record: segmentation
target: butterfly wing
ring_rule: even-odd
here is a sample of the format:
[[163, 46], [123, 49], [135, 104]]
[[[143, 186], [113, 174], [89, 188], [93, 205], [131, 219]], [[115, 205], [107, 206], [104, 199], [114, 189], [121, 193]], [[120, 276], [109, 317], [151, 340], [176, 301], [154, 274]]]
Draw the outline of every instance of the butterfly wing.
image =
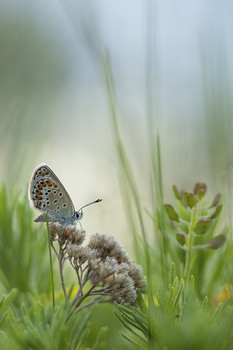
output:
[[[29, 187], [29, 197], [34, 207], [35, 207], [43, 212], [48, 214], [48, 220], [51, 221], [60, 221], [58, 222], [67, 221], [75, 216], [75, 209], [72, 201], [69, 195], [64, 187], [61, 182], [51, 169], [45, 164], [41, 164], [33, 172]], [[46, 215], [42, 215], [35, 220], [39, 221], [46, 221]]]

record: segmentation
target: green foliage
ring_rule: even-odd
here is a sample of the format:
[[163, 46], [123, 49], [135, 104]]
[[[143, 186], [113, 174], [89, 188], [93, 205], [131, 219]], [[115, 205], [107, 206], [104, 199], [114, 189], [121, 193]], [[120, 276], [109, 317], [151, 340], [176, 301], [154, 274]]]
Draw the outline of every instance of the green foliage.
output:
[[[219, 301], [231, 298], [231, 290], [227, 296], [218, 296], [218, 304], [214, 305], [217, 295], [214, 296], [213, 292], [219, 290], [219, 286], [224, 284], [223, 269], [228, 254], [233, 253], [232, 241], [226, 241], [227, 229], [220, 234], [216, 234], [221, 224], [220, 217], [223, 205], [219, 204], [220, 194], [216, 195], [212, 201], [206, 198], [207, 186], [203, 183], [197, 183], [194, 187], [193, 192], [178, 191], [177, 187], [173, 186], [174, 198], [178, 201], [176, 209], [170, 204], [164, 205], [166, 212], [171, 224], [170, 233], [173, 247], [169, 246], [167, 258], [177, 256], [171, 266], [171, 274], [170, 281], [167, 286], [163, 283], [159, 285], [158, 281], [163, 282], [158, 271], [162, 266], [150, 266], [157, 281], [153, 298], [154, 303], [146, 307], [138, 302], [138, 308], [125, 309], [124, 307], [118, 307], [119, 311], [117, 316], [125, 327], [127, 333], [122, 334], [131, 344], [135, 348], [143, 349], [147, 348], [168, 349], [195, 349], [199, 348], [209, 349], [210, 344], [212, 349], [233, 349], [230, 322], [225, 329], [221, 326], [224, 319], [232, 319], [232, 305], [225, 305]], [[212, 252], [218, 248], [216, 257]], [[172, 238], [173, 234], [176, 238], [176, 243]], [[225, 244], [225, 249], [220, 248]], [[157, 249], [162, 249], [158, 244]], [[230, 281], [231, 275], [227, 277]], [[178, 274], [175, 276], [176, 270]]]
[[41, 292], [48, 292], [50, 288], [50, 282], [49, 267], [46, 248], [46, 231], [40, 226], [33, 225], [33, 215], [32, 211], [29, 207], [27, 196], [19, 200], [20, 194], [16, 191], [11, 194], [7, 194], [7, 188], [3, 185], [0, 190], [0, 265], [1, 287], [8, 291], [13, 287], [18, 289], [20, 293]]
[[151, 337], [149, 328], [149, 324], [148, 313], [147, 308], [140, 293], [138, 295], [138, 299], [140, 299], [140, 302], [138, 302], [139, 308], [133, 307], [135, 308], [128, 308], [123, 306], [117, 305], [118, 311], [116, 315], [121, 322], [133, 337], [135, 341], [124, 333], [121, 333], [124, 338], [125, 338], [137, 348], [143, 349], [149, 342], [150, 337]]
[[194, 232], [197, 234], [205, 234], [209, 229], [211, 225], [212, 221], [211, 220], [207, 220], [204, 219], [200, 220], [196, 223], [196, 224], [194, 228]]
[[[167, 210], [168, 218], [172, 221], [171, 234], [176, 234], [176, 239], [184, 253], [180, 258], [181, 266], [177, 266], [182, 272], [180, 276], [184, 278], [187, 283], [191, 273], [195, 275], [197, 280], [197, 288], [200, 295], [204, 293], [209, 295], [210, 291], [210, 285], [204, 285], [205, 274], [210, 275], [209, 264], [211, 264], [212, 271], [219, 269], [225, 258], [225, 251], [221, 250], [218, 254], [218, 264], [213, 264], [214, 257], [211, 253], [211, 249], [217, 249], [223, 246], [226, 240], [226, 227], [221, 234], [216, 234], [220, 223], [220, 215], [224, 204], [218, 204], [221, 196], [217, 194], [213, 200], [206, 199], [207, 187], [202, 181], [194, 185], [193, 192], [179, 191], [176, 186], [176, 193], [173, 188], [174, 196], [178, 202], [176, 211], [170, 204], [166, 204], [165, 208], [171, 206], [180, 219], [178, 223]], [[217, 282], [217, 277], [221, 280], [221, 275], [214, 274], [215, 282], [209, 281], [212, 285]], [[177, 252], [180, 250], [177, 246]]]
[[148, 333], [151, 314], [145, 306], [138, 303], [138, 308], [133, 308], [129, 309], [118, 305], [117, 316], [125, 327], [125, 332], [121, 335], [136, 349], [175, 349], [220, 349], [233, 349], [232, 338], [231, 324], [233, 316], [233, 307], [228, 305], [224, 307], [221, 302], [215, 310], [208, 304], [208, 298], [204, 299], [202, 304], [195, 294], [195, 281], [192, 277], [192, 283], [188, 288], [184, 289], [184, 281], [180, 280], [176, 277], [173, 283], [169, 285], [169, 289], [165, 292], [162, 287], [158, 293], [154, 306], [153, 319], [152, 325], [153, 329]]
[[17, 292], [14, 288], [10, 293], [5, 296], [3, 296], [0, 300], [0, 328], [2, 328], [4, 322], [7, 314], [7, 310], [10, 304], [14, 298]]
[[172, 205], [168, 204], [166, 204], [165, 207], [167, 214], [170, 220], [179, 222], [179, 216], [175, 210]]
[[[230, 229], [226, 226], [222, 217], [223, 205], [220, 201], [221, 196], [219, 192], [211, 201], [207, 194], [207, 185], [203, 182], [197, 182], [192, 191], [178, 190], [177, 186], [172, 186], [176, 204], [164, 204], [163, 192], [162, 171], [160, 152], [159, 138], [154, 142], [153, 134], [150, 129], [151, 165], [152, 173], [150, 177], [154, 181], [146, 181], [150, 186], [148, 191], [153, 195], [151, 208], [145, 210], [153, 224], [154, 241], [147, 235], [145, 213], [136, 185], [136, 180], [119, 132], [119, 122], [116, 98], [110, 62], [108, 56], [105, 60], [105, 72], [114, 130], [120, 170], [120, 185], [124, 184], [122, 193], [129, 224], [132, 230], [132, 235], [136, 255], [145, 268], [148, 284], [148, 295], [144, 302], [142, 295], [138, 296], [137, 307], [127, 308], [123, 306], [118, 306], [117, 316], [126, 329], [122, 335], [134, 349], [210, 349], [233, 349], [231, 324], [233, 315], [232, 302], [232, 288], [230, 284], [233, 280], [232, 258], [233, 254], [233, 244], [229, 233]], [[138, 220], [144, 224], [137, 226]], [[226, 319], [227, 326], [222, 326]]]
[[90, 318], [91, 312], [88, 313], [83, 316], [77, 315], [68, 319], [70, 308], [68, 302], [64, 302], [57, 305], [54, 310], [52, 303], [45, 304], [38, 301], [31, 309], [22, 310], [23, 315], [19, 321], [13, 314], [10, 320], [11, 335], [20, 349], [32, 349], [36, 350], [49, 349], [57, 349], [76, 349], [81, 346], [82, 343], [90, 330], [88, 324]]

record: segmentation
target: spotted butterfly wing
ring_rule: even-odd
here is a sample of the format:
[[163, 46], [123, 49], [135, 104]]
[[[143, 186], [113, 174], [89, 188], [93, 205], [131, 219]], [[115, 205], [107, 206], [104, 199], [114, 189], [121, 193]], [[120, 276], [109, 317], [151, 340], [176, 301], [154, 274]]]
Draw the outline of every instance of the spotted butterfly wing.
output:
[[64, 187], [58, 178], [50, 168], [45, 164], [41, 164], [33, 172], [29, 187], [29, 197], [32, 203], [37, 209], [41, 210], [44, 214], [40, 215], [35, 221], [41, 221], [46, 222], [46, 212], [48, 215], [48, 222], [55, 222], [57, 221], [63, 224], [73, 223], [75, 219], [75, 209], [72, 201], [69, 195]]

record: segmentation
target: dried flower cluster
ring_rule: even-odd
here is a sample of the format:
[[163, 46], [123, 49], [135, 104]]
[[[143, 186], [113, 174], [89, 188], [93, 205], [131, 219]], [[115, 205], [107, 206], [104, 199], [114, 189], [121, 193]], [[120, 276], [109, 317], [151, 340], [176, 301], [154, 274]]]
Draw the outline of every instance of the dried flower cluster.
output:
[[[63, 267], [64, 263], [67, 258], [74, 269], [76, 273], [79, 286], [79, 290], [72, 301], [73, 306], [80, 309], [80, 305], [86, 297], [93, 296], [92, 301], [82, 307], [83, 308], [96, 302], [116, 302], [121, 304], [136, 305], [136, 288], [145, 294], [146, 284], [145, 279], [141, 267], [133, 263], [126, 251], [113, 236], [104, 234], [96, 233], [91, 236], [88, 245], [83, 245], [86, 236], [84, 231], [79, 230], [74, 226], [64, 226], [52, 223], [50, 226], [50, 233], [51, 243], [59, 261], [61, 281], [64, 293], [66, 296], [66, 290], [63, 275]], [[54, 245], [54, 241], [58, 241], [59, 251], [57, 251]]]

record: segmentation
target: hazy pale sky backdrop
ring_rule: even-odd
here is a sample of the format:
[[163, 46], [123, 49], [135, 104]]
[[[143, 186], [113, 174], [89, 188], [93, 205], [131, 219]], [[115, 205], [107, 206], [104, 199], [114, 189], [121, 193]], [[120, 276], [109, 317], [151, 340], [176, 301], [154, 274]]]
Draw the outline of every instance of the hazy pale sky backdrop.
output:
[[[22, 188], [26, 187], [34, 167], [45, 161], [60, 177], [71, 196], [77, 208], [90, 201], [102, 196], [105, 200], [100, 204], [86, 209], [84, 219], [87, 230], [100, 230], [119, 235], [124, 225], [118, 181], [118, 171], [105, 88], [102, 60], [103, 51], [107, 49], [110, 54], [114, 76], [120, 114], [119, 120], [124, 140], [134, 167], [134, 172], [143, 199], [148, 203], [148, 174], [146, 104], [146, 70], [148, 62], [148, 40], [151, 36], [152, 67], [151, 78], [153, 90], [152, 94], [156, 132], [160, 133], [164, 176], [169, 191], [172, 184], [189, 185], [194, 181], [206, 179], [210, 168], [205, 141], [209, 123], [204, 115], [211, 104], [207, 103], [207, 96], [216, 96], [218, 90], [231, 92], [232, 86], [232, 21], [233, 1], [201, 0], [178, 0], [80, 1], [51, 0], [31, 1], [0, 1], [1, 45], [0, 70], [0, 94], [1, 104], [0, 127], [1, 145], [0, 158], [2, 166], [0, 179], [19, 183]], [[224, 112], [229, 108], [225, 100], [223, 107]], [[231, 130], [226, 123], [226, 129]]]

